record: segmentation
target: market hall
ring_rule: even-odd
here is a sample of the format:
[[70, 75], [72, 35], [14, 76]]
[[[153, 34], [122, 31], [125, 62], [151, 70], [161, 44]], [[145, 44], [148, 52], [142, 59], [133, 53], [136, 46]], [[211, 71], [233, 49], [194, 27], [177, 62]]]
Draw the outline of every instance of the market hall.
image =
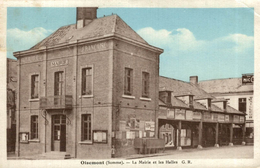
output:
[[188, 147], [198, 147], [198, 148], [214, 146], [218, 147], [224, 145], [228, 145], [233, 146], [233, 144], [245, 144], [245, 136], [244, 132], [245, 128], [245, 114], [227, 105], [227, 100], [223, 99], [217, 99], [198, 87], [195, 83], [194, 85], [192, 80], [196, 80], [196, 77], [190, 77], [190, 82], [186, 82], [174, 79], [164, 77], [160, 77], [159, 105], [158, 124], [158, 131], [159, 138], [163, 138], [165, 141], [165, 147], [180, 149]]

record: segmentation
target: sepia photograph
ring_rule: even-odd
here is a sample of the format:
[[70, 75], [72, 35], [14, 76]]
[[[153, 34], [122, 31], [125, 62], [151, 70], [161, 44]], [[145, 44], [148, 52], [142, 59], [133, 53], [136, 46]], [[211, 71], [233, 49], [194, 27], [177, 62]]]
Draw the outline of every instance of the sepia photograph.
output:
[[[245, 164], [256, 158], [256, 147], [257, 140], [255, 136], [256, 105], [254, 88], [255, 66], [255, 36], [255, 17], [259, 17], [253, 6], [209, 7], [181, 7], [146, 7], [90, 5], [86, 3], [72, 6], [15, 6], [11, 5], [6, 7], [6, 51], [5, 55], [6, 91], [5, 144], [6, 148], [5, 152], [7, 167], [11, 167], [12, 163], [33, 163], [45, 161], [45, 165], [57, 162], [63, 164], [74, 163], [70, 166], [145, 166], [149, 167], [164, 166], [199, 166], [198, 160], [216, 161], [237, 160]], [[237, 167], [249, 167], [230, 162], [228, 164]], [[251, 162], [253, 168], [259, 166], [255, 162]]]

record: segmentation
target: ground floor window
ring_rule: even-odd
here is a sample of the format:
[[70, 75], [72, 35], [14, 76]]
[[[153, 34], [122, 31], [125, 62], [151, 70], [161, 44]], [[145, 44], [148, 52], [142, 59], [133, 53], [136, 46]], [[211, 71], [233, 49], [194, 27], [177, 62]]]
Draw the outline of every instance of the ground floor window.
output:
[[33, 115], [32, 117], [31, 115], [31, 139], [38, 139], [38, 116], [37, 115]]
[[91, 114], [84, 114], [82, 115], [81, 128], [81, 140], [83, 141], [87, 140], [91, 140], [92, 136], [91, 138]]

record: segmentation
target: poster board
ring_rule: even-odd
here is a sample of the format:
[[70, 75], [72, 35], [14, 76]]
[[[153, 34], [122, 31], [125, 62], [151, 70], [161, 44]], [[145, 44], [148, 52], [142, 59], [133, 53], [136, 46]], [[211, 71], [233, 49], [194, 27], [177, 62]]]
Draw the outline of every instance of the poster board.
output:
[[93, 143], [105, 143], [106, 145], [107, 141], [107, 132], [109, 131], [105, 130], [93, 130]]

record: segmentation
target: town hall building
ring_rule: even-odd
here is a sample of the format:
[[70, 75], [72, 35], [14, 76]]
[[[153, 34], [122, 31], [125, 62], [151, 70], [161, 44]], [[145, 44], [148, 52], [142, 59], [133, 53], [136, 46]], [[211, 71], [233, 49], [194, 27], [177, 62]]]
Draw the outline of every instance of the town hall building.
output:
[[96, 17], [97, 8], [77, 8], [77, 23], [72, 25], [64, 26], [28, 50], [13, 53], [17, 60], [18, 67], [17, 106], [17, 151], [19, 156], [31, 155], [58, 151], [69, 153], [72, 158], [111, 158], [111, 147], [116, 150], [115, 156], [122, 156], [135, 153], [133, 140], [137, 137], [156, 137], [155, 121], [158, 110], [159, 68], [159, 57], [163, 50], [148, 44], [117, 15], [113, 15], [100, 18]]

